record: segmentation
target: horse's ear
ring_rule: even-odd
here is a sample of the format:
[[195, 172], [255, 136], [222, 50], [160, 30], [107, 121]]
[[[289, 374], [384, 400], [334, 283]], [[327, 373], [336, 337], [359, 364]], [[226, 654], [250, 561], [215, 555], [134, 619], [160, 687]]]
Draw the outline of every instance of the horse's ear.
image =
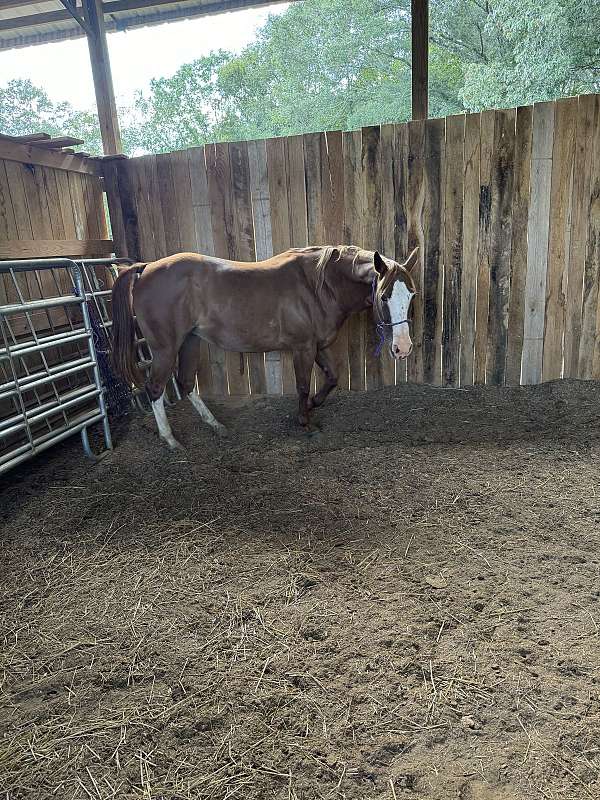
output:
[[374, 251], [374, 268], [377, 274], [381, 277], [384, 275], [387, 270], [387, 265], [382, 257], [378, 251]]
[[402, 266], [403, 266], [410, 274], [419, 262], [419, 248], [417, 245], [408, 257]]

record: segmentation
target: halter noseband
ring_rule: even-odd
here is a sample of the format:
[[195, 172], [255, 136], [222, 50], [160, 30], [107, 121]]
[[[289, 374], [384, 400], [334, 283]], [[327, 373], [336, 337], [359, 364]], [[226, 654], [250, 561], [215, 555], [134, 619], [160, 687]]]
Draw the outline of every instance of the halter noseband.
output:
[[[409, 322], [408, 318], [400, 321], [386, 323], [381, 320], [376, 322], [375, 327], [376, 334], [378, 335], [379, 339], [374, 352], [375, 357], [379, 357], [385, 343], [385, 329], [388, 327], [392, 328], [397, 325], [401, 325]], [[378, 282], [377, 274], [372, 280], [372, 307], [379, 312], [378, 304], [376, 302], [376, 293]]]

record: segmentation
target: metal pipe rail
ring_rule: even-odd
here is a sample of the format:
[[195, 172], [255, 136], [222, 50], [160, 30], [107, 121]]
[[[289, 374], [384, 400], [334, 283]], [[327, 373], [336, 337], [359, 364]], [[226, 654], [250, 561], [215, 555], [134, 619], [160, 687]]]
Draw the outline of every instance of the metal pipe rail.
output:
[[[102, 423], [105, 446], [110, 450], [112, 445], [108, 416], [99, 365], [99, 353], [96, 348], [95, 331], [90, 312], [90, 304], [99, 307], [111, 292], [98, 285], [86, 286], [95, 267], [129, 262], [125, 259], [93, 259], [85, 263], [63, 258], [0, 261], [0, 276], [4, 276], [5, 285], [12, 286], [13, 300], [0, 307], [0, 415], [0, 475], [75, 433], [80, 433], [85, 454], [95, 459], [89, 443], [88, 429], [98, 422]], [[39, 273], [49, 271], [46, 287], [53, 281], [53, 297], [25, 298], [22, 286], [29, 280], [37, 281], [39, 294], [43, 295]], [[56, 325], [50, 312], [62, 309], [63, 321]], [[58, 363], [49, 363], [54, 355], [58, 354]], [[20, 317], [18, 332], [14, 317]], [[65, 284], [74, 287], [70, 293], [65, 288]], [[57, 274], [68, 279], [61, 282]], [[72, 318], [73, 310], [77, 315], [77, 321]], [[36, 278], [27, 278], [31, 272]]]

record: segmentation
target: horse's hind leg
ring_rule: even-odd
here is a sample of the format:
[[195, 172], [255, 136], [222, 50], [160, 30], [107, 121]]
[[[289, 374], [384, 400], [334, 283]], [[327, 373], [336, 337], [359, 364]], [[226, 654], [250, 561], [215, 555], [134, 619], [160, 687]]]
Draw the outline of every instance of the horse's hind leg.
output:
[[214, 416], [205, 404], [196, 389], [196, 377], [199, 363], [201, 338], [193, 334], [188, 334], [179, 351], [177, 379], [182, 394], [186, 395], [203, 420], [209, 425], [220, 435], [225, 435], [227, 430]]
[[165, 387], [173, 371], [175, 363], [175, 352], [162, 348], [152, 347], [152, 362], [149, 379], [146, 384], [146, 391], [151, 401], [160, 436], [172, 449], [183, 447], [174, 437], [167, 416], [164, 404]]

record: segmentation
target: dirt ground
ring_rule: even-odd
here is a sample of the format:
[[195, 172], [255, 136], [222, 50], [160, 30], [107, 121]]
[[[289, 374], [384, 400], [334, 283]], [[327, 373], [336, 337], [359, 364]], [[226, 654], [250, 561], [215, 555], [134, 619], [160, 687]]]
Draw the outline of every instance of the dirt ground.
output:
[[133, 413], [115, 432], [116, 450], [96, 466], [88, 466], [76, 439], [38, 458], [0, 483], [2, 521], [0, 581], [0, 796], [9, 800], [59, 798], [310, 800], [314, 798], [429, 798], [433, 800], [600, 799], [600, 386], [567, 381], [535, 388], [452, 390], [404, 386], [362, 395], [336, 394], [317, 416], [322, 435], [307, 439], [293, 425], [294, 399], [273, 398], [213, 407], [232, 434], [219, 441], [185, 403], [169, 414], [187, 452], [171, 454], [160, 445], [151, 419]]

